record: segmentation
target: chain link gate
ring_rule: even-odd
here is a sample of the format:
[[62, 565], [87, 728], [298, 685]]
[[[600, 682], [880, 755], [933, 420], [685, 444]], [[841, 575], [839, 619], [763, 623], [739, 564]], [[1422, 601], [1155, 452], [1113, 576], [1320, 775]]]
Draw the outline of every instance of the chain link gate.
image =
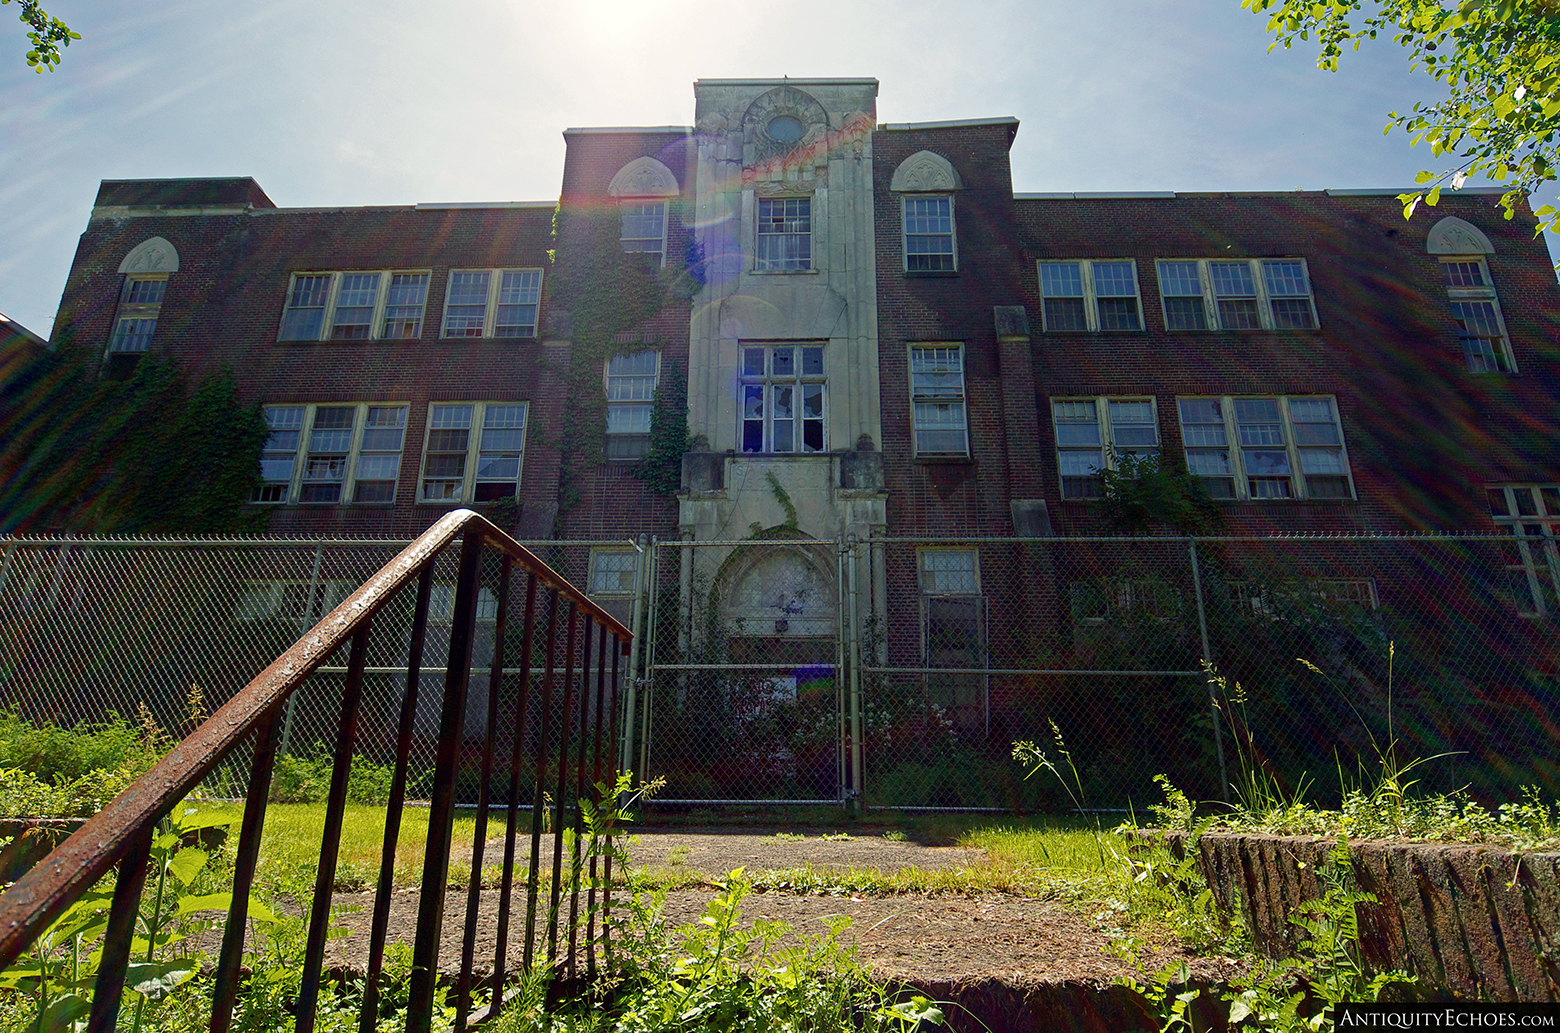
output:
[[646, 554], [648, 614], [645, 636], [644, 678], [631, 705], [625, 756], [635, 756], [640, 774], [668, 779], [660, 802], [687, 804], [842, 804], [855, 784], [848, 762], [847, 632], [847, 552], [839, 541], [798, 536], [770, 541], [654, 541]]

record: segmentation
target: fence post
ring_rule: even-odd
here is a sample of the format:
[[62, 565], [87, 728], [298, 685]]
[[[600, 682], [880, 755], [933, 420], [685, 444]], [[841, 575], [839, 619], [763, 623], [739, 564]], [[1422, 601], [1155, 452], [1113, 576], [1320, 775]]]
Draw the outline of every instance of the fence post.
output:
[[[323, 539], [316, 543], [308, 592], [305, 598], [305, 607], [298, 619], [298, 634], [300, 638], [315, 624], [311, 619], [313, 613], [315, 594], [318, 588], [322, 563]], [[287, 756], [294, 723], [295, 712], [300, 691], [293, 691], [289, 697], [280, 741], [277, 751], [277, 756]]]
[[[1203, 661], [1211, 669], [1212, 659], [1203, 592], [1201, 585], [1199, 560], [1195, 539], [1187, 538], [1194, 591], [1197, 604]], [[1220, 796], [1226, 803], [1229, 799], [1229, 782], [1223, 745], [1219, 710], [1211, 681], [1207, 681], [1209, 704], [1221, 780]]]
[[[637, 673], [642, 641], [644, 637], [642, 625], [646, 617], [644, 599], [649, 553], [647, 535], [641, 533], [635, 543], [636, 555], [633, 603], [630, 628], [633, 635], [627, 670], [628, 689], [625, 702], [624, 741], [622, 756], [633, 766], [634, 728], [634, 718], [637, 701]], [[617, 771], [610, 774], [615, 783]], [[638, 776], [642, 779], [646, 776], [641, 771]]]
[[[649, 778], [649, 754], [652, 718], [656, 685], [655, 667], [658, 660], [660, 625], [665, 616], [657, 602], [660, 598], [661, 562], [660, 550], [663, 546], [659, 536], [652, 536], [647, 563], [648, 597], [650, 601], [649, 616], [646, 622], [646, 634], [644, 667], [644, 699], [639, 705], [642, 709], [638, 772], [641, 779]], [[678, 620], [681, 625], [679, 596]], [[635, 763], [630, 756], [629, 764]]]
[[17, 542], [13, 539], [7, 543], [3, 558], [0, 558], [0, 599], [3, 599], [4, 590], [10, 576], [12, 558], [17, 548]]
[[848, 636], [850, 723], [850, 746], [851, 786], [857, 816], [865, 813], [865, 803], [863, 781], [862, 714], [859, 637], [859, 610], [857, 596], [857, 539], [853, 533], [847, 535], [843, 544], [848, 578]]

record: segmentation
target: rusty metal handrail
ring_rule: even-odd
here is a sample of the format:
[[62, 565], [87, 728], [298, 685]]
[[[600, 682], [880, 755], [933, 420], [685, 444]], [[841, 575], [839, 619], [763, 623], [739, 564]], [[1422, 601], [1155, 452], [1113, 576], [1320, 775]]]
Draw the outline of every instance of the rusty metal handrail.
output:
[[[596, 776], [601, 777], [600, 708], [606, 698], [607, 637], [613, 638], [613, 735], [616, 728], [615, 695], [619, 656], [628, 654], [632, 633], [536, 556], [472, 510], [457, 510], [444, 516], [342, 602], [140, 778], [0, 896], [0, 969], [11, 964], [78, 898], [122, 861], [102, 970], [119, 963], [122, 971], [99, 981], [89, 1029], [112, 1029], [114, 1016], [102, 1012], [96, 999], [108, 991], [116, 1013], [122, 983], [129, 936], [116, 945], [114, 919], [132, 920], [151, 837], [158, 823], [250, 735], [257, 740], [226, 939], [240, 950], [247, 899], [276, 746], [276, 719], [286, 699], [340, 647], [350, 643], [351, 657], [343, 705], [345, 753], [339, 741], [322, 853], [322, 876], [327, 907], [335, 863], [331, 808], [338, 833], [370, 627], [375, 614], [398, 592], [417, 583], [418, 595], [407, 668], [410, 701], [414, 702], [434, 561], [457, 540], [461, 547], [440, 740], [436, 779], [427, 853], [447, 873], [454, 784], [466, 682], [469, 678], [480, 552], [489, 547], [503, 556], [494, 680], [489, 684], [490, 711], [496, 714], [509, 577], [513, 571], [529, 575], [521, 684], [526, 693], [538, 588], [549, 588], [547, 669], [542, 705], [544, 723], [551, 703], [559, 603], [568, 604], [569, 658], [564, 666], [566, 720], [578, 669], [582, 706], [589, 687], [590, 629], [599, 629]], [[413, 998], [431, 993], [439, 946], [437, 928], [442, 918], [442, 893], [435, 914], [426, 892], [413, 965]], [[318, 993], [318, 955], [323, 956], [325, 922], [310, 922], [309, 968], [316, 969], [313, 989], [306, 971], [304, 998]], [[224, 987], [230, 945], [226, 941], [216, 989], [231, 1015], [237, 960]], [[402, 748], [392, 792], [397, 824], [407, 758]], [[485, 746], [481, 814], [484, 827], [493, 744]], [[585, 618], [585, 643], [576, 665], [575, 617]], [[298, 1030], [313, 1029], [312, 998], [299, 1011]], [[557, 804], [561, 821], [567, 753], [559, 762]], [[534, 840], [530, 904], [534, 922], [536, 870]], [[409, 706], [403, 708], [402, 747], [411, 727]], [[578, 758], [580, 789], [584, 788], [584, 746]], [[536, 829], [540, 830], [540, 799], [532, 800]], [[409, 1014], [409, 1030], [428, 1023]], [[513, 834], [515, 796], [510, 796], [510, 827]], [[214, 1008], [213, 1029], [226, 1023]], [[558, 886], [555, 878], [553, 912], [556, 923]], [[421, 942], [431, 923], [433, 943]]]

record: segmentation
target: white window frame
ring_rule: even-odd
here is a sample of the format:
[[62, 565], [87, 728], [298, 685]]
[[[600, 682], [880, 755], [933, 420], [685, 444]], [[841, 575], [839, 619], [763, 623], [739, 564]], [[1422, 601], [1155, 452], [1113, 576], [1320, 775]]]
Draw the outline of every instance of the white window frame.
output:
[[[1499, 301], [1484, 255], [1446, 255], [1438, 256], [1450, 307], [1459, 304], [1487, 304], [1491, 307], [1495, 334], [1468, 333], [1466, 324], [1454, 309], [1452, 315], [1459, 328], [1459, 340], [1469, 372], [1512, 374], [1517, 372], [1514, 354]], [[1455, 285], [1447, 282], [1449, 267], [1458, 265], [1476, 265], [1481, 282], [1477, 284]], [[1483, 342], [1489, 351], [1488, 355], [1473, 345], [1474, 341]]]
[[[968, 456], [970, 452], [964, 346], [960, 343], [920, 342], [908, 345], [912, 424], [915, 454], [919, 456]], [[920, 353], [932, 353], [930, 357], [935, 364], [939, 359], [939, 353], [951, 353], [957, 360], [957, 370], [916, 369]], [[961, 440], [959, 447], [937, 449], [923, 447], [923, 435], [957, 435]], [[944, 420], [934, 418], [945, 414], [950, 418]], [[956, 384], [945, 378], [956, 377]]]
[[[438, 505], [466, 504], [517, 496], [524, 472], [525, 439], [530, 423], [529, 401], [469, 401], [431, 402], [428, 407], [422, 456], [420, 461], [416, 498], [417, 504]], [[430, 452], [435, 430], [453, 430], [466, 429], [467, 439], [460, 475], [428, 475], [429, 454], [446, 455], [463, 454], [452, 449]], [[446, 407], [471, 407], [470, 425], [465, 428], [434, 428], [436, 411]], [[486, 427], [485, 422], [489, 408], [520, 409], [521, 427]], [[483, 430], [520, 430], [518, 448], [498, 446], [483, 449]], [[482, 463], [484, 455], [500, 460], [514, 457], [516, 464], [513, 482], [506, 476], [484, 476]], [[443, 483], [459, 480], [459, 487], [455, 493], [428, 497], [428, 483], [431, 479]], [[479, 484], [512, 484], [514, 489], [506, 493], [482, 493], [486, 497], [479, 499]]]
[[1274, 596], [1299, 601], [1313, 600], [1334, 606], [1353, 605], [1371, 611], [1379, 609], [1379, 596], [1374, 578], [1316, 578], [1287, 579], [1277, 582], [1232, 581], [1227, 583], [1231, 601], [1240, 616], [1277, 620], [1281, 613]]
[[[982, 595], [981, 583], [980, 549], [972, 547], [935, 546], [917, 548], [918, 593], [923, 597], [977, 597]], [[942, 567], [930, 561], [938, 557], [950, 557], [954, 555], [971, 558], [967, 570], [955, 570], [951, 567]], [[962, 583], [941, 579], [945, 572], [959, 575]]]
[[[1354, 501], [1358, 496], [1335, 395], [1257, 395], [1211, 396], [1194, 395], [1176, 397], [1176, 410], [1189, 472], [1208, 481], [1229, 479], [1231, 493], [1209, 490], [1210, 497], [1224, 501], [1248, 501], [1276, 503], [1304, 500], [1339, 502]], [[1251, 440], [1242, 439], [1236, 402], [1275, 401], [1278, 421], [1270, 424], [1247, 420], [1246, 427], [1278, 426], [1282, 442], [1261, 442], [1255, 432]], [[1295, 403], [1324, 402], [1329, 404], [1337, 441], [1303, 441], [1295, 426], [1323, 426], [1323, 420], [1296, 419]], [[1188, 434], [1183, 402], [1218, 402], [1218, 421], [1194, 421], [1192, 427], [1222, 427], [1223, 444], [1206, 440], [1207, 432]], [[1288, 471], [1251, 471], [1246, 452], [1284, 452]], [[1312, 478], [1341, 477], [1346, 481], [1347, 494], [1317, 494], [1310, 482]], [[1308, 459], [1336, 448], [1341, 470], [1306, 469]], [[1287, 479], [1290, 492], [1286, 497], [1253, 492], [1253, 479], [1266, 483]], [[1224, 452], [1228, 472], [1206, 473], [1197, 455]]]
[[[1120, 396], [1052, 397], [1050, 405], [1057, 456], [1059, 489], [1064, 500], [1096, 500], [1103, 496], [1097, 491], [1091, 493], [1088, 489], [1098, 484], [1100, 470], [1117, 468], [1119, 453], [1143, 457], [1160, 455], [1163, 447], [1156, 400], [1153, 396]], [[1085, 405], [1093, 408], [1094, 428], [1099, 442], [1093, 445], [1075, 440], [1062, 429], [1067, 426], [1088, 426], [1081, 418], [1062, 419], [1064, 415], [1077, 417]], [[1151, 422], [1121, 420], [1122, 434], [1117, 433], [1112, 406], [1148, 404]], [[1094, 474], [1068, 472], [1068, 453], [1080, 454], [1092, 451], [1099, 452], [1103, 465], [1093, 466]], [[1127, 427], [1152, 429], [1152, 443], [1124, 440]], [[1091, 484], [1075, 486], [1069, 491], [1069, 478], [1088, 480]]]
[[[669, 214], [669, 204], [665, 198], [649, 197], [619, 198], [620, 228], [620, 245], [624, 253], [639, 254], [654, 254], [658, 264], [664, 267], [666, 258]], [[630, 209], [658, 209], [660, 230], [659, 236], [629, 236]], [[632, 217], [643, 217], [644, 213], [640, 212]]]
[[[920, 611], [921, 659], [926, 668], [923, 683], [929, 701], [958, 713], [974, 714], [988, 733], [990, 721], [989, 676], [982, 673], [938, 674], [940, 670], [980, 669], [987, 666], [989, 632], [986, 602], [982, 589], [980, 549], [937, 546], [918, 548], [916, 562], [918, 595]], [[933, 628], [939, 604], [969, 607], [974, 626], [966, 649], [954, 649], [946, 642], [933, 640]], [[939, 569], [931, 561], [937, 558], [955, 556], [969, 559], [957, 569], [950, 566]], [[954, 654], [966, 652], [965, 663], [945, 663], [955, 657], [934, 655], [939, 650]], [[939, 619], [948, 620], [950, 616], [945, 614]]]
[[594, 547], [590, 551], [586, 594], [595, 597], [626, 597], [634, 594], [638, 571], [639, 552], [636, 548]]
[[[108, 346], [108, 353], [136, 355], [147, 353], [156, 329], [169, 278], [168, 274], [132, 274], [126, 276], [121, 291], [114, 327]], [[139, 284], [162, 283], [156, 301], [132, 300]]]
[[1504, 544], [1504, 566], [1508, 573], [1513, 600], [1519, 615], [1539, 618], [1560, 616], [1560, 484], [1496, 484], [1486, 488], [1492, 518], [1502, 533], [1512, 538]]
[[[1135, 333], [1144, 331], [1144, 322], [1141, 289], [1135, 258], [1075, 259], [1043, 259], [1036, 262], [1036, 282], [1041, 300], [1042, 325], [1045, 332], [1068, 333], [1078, 332]], [[1136, 327], [1103, 328], [1098, 306], [1103, 297], [1098, 295], [1094, 267], [1098, 265], [1128, 265], [1132, 271], [1133, 300]], [[1046, 304], [1047, 299], [1054, 300], [1077, 298], [1081, 300], [1085, 323], [1084, 328], [1053, 326]], [[1044, 267], [1048, 267], [1077, 266], [1080, 283], [1080, 293], [1046, 295]], [[1104, 300], [1123, 300], [1127, 295], [1103, 295]]]
[[[280, 410], [303, 410], [299, 427], [274, 430], [262, 450], [262, 471], [266, 462], [281, 463], [285, 455], [291, 454], [290, 471], [287, 480], [269, 479], [256, 489], [252, 502], [263, 505], [301, 504], [311, 506], [332, 505], [388, 506], [394, 504], [405, 454], [405, 438], [410, 404], [402, 401], [368, 402], [280, 403], [263, 406], [268, 424]], [[332, 500], [303, 500], [316, 417], [321, 409], [353, 409], [352, 426], [349, 432], [339, 498]], [[400, 448], [392, 451], [371, 437], [365, 450], [365, 436], [372, 432], [367, 422], [370, 410], [398, 410], [400, 414]], [[383, 470], [373, 476], [363, 476], [365, 452], [370, 464], [379, 456], [396, 456], [393, 464], [386, 468], [395, 470], [394, 479], [383, 477]], [[359, 501], [357, 497], [360, 479], [364, 485], [389, 483], [389, 498]], [[277, 438], [277, 434], [297, 434], [290, 451]], [[338, 451], [321, 449], [314, 455], [338, 455]]]
[[[813, 243], [813, 194], [757, 198], [754, 209], [755, 227], [754, 258], [754, 272], [784, 273], [811, 272], [814, 268]], [[794, 218], [783, 211], [778, 224], [782, 227], [778, 232], [765, 232], [764, 209], [766, 205], [778, 204], [783, 206], [797, 202], [806, 203], [806, 230], [788, 229]], [[805, 254], [795, 254], [792, 247], [782, 247], [779, 257], [765, 257], [763, 244], [766, 239], [774, 241], [799, 241], [805, 244]]]
[[[477, 268], [450, 269], [447, 277], [444, 309], [440, 332], [441, 338], [451, 340], [470, 338], [491, 339], [501, 336], [497, 333], [499, 309], [505, 305], [529, 306], [532, 310], [530, 323], [513, 324], [530, 332], [501, 335], [505, 339], [528, 339], [536, 337], [539, 320], [543, 272], [541, 268], [516, 267], [487, 269]], [[455, 282], [458, 275], [488, 274], [488, 281], [480, 334], [465, 332], [451, 333], [451, 310]], [[534, 274], [534, 282], [513, 289], [524, 291], [522, 296], [530, 300], [506, 301], [502, 298], [505, 275], [530, 276]], [[464, 307], [475, 307], [470, 302]]]
[[[901, 238], [904, 270], [908, 273], [949, 273], [958, 271], [957, 237], [954, 195], [939, 193], [935, 194], [901, 194]], [[913, 202], [940, 201], [947, 205], [947, 233], [911, 232], [911, 206]], [[925, 252], [914, 252], [914, 257], [947, 258], [946, 268], [912, 268], [911, 238], [930, 239], [945, 237], [949, 240], [947, 251]]]
[[[1069, 582], [1069, 607], [1075, 621], [1080, 625], [1101, 626], [1146, 620], [1158, 623], [1170, 623], [1181, 613], [1182, 601], [1179, 589], [1172, 582], [1163, 579], [1109, 576]], [[1098, 608], [1086, 608], [1085, 603], [1098, 602]]]
[[[1161, 258], [1156, 260], [1156, 272], [1160, 282], [1161, 312], [1167, 332], [1231, 331], [1236, 330], [1315, 330], [1320, 328], [1319, 317], [1314, 298], [1314, 289], [1306, 259], [1298, 256], [1277, 256], [1264, 258]], [[1190, 294], [1167, 295], [1165, 291], [1165, 267], [1167, 263], [1196, 263], [1204, 326], [1200, 327], [1173, 327], [1167, 302], [1168, 297], [1189, 298], [1199, 296]], [[1218, 294], [1212, 267], [1220, 264], [1244, 264], [1252, 283], [1252, 293]], [[1291, 293], [1276, 294], [1271, 290], [1267, 268], [1281, 263], [1298, 263], [1306, 287], [1305, 294]], [[1254, 327], [1225, 326], [1220, 314], [1219, 299], [1253, 300], [1258, 325]], [[1274, 301], [1297, 301], [1302, 299], [1306, 302], [1310, 325], [1304, 327], [1278, 326], [1273, 307]]]
[[[650, 420], [661, 367], [659, 349], [649, 349], [610, 357], [604, 364], [604, 385], [607, 402], [605, 457], [610, 460], [635, 460], [645, 455], [649, 448]], [[614, 373], [613, 364], [621, 360], [636, 359], [645, 355], [654, 356], [654, 371], [649, 374], [623, 371]], [[630, 421], [642, 423], [643, 428], [622, 429], [623, 423]], [[640, 389], [647, 378], [649, 382], [649, 394], [644, 394]]]
[[[743, 454], [814, 454], [828, 452], [828, 429], [827, 350], [824, 342], [799, 342], [744, 343], [740, 349], [737, 444]], [[793, 372], [777, 374], [773, 372], [776, 353], [784, 348], [792, 351]], [[791, 417], [776, 418], [778, 391], [792, 390]], [[790, 448], [776, 449], [776, 425], [784, 422], [790, 422]], [[761, 422], [761, 449], [746, 448], [748, 424]], [[821, 441], [817, 449], [806, 446], [807, 424], [815, 423], [820, 427]], [[820, 373], [805, 373], [807, 350], [820, 352]], [[812, 388], [817, 388], [819, 410], [816, 416], [807, 415], [806, 399]], [[763, 352], [763, 373], [749, 373], [750, 352]], [[761, 412], [755, 417], [750, 414], [749, 401], [755, 388], [759, 393]]]
[[[291, 273], [277, 334], [277, 342], [359, 342], [367, 340], [419, 340], [426, 329], [426, 309], [432, 271], [415, 269], [370, 270], [301, 270]], [[341, 305], [347, 277], [377, 276], [367, 325], [367, 333], [360, 336], [335, 336], [338, 315], [349, 309], [370, 307], [361, 305], [349, 306]], [[422, 277], [422, 300], [417, 318], [417, 334], [390, 333], [385, 321], [389, 308], [411, 308], [410, 304], [392, 305], [391, 296], [396, 277]], [[320, 306], [294, 306], [299, 279], [322, 278], [326, 280], [324, 297]], [[319, 326], [312, 336], [288, 335], [289, 315], [294, 312], [311, 311], [317, 308], [321, 314]], [[354, 323], [342, 325], [362, 326], [366, 324]]]

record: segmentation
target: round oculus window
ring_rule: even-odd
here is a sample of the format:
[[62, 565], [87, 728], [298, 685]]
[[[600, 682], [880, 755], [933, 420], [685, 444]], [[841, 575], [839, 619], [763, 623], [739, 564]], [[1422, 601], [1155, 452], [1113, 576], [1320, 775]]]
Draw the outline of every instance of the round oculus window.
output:
[[766, 127], [766, 132], [773, 140], [783, 143], [788, 143], [800, 139], [804, 132], [804, 127], [800, 121], [790, 116], [778, 116], [770, 121]]

